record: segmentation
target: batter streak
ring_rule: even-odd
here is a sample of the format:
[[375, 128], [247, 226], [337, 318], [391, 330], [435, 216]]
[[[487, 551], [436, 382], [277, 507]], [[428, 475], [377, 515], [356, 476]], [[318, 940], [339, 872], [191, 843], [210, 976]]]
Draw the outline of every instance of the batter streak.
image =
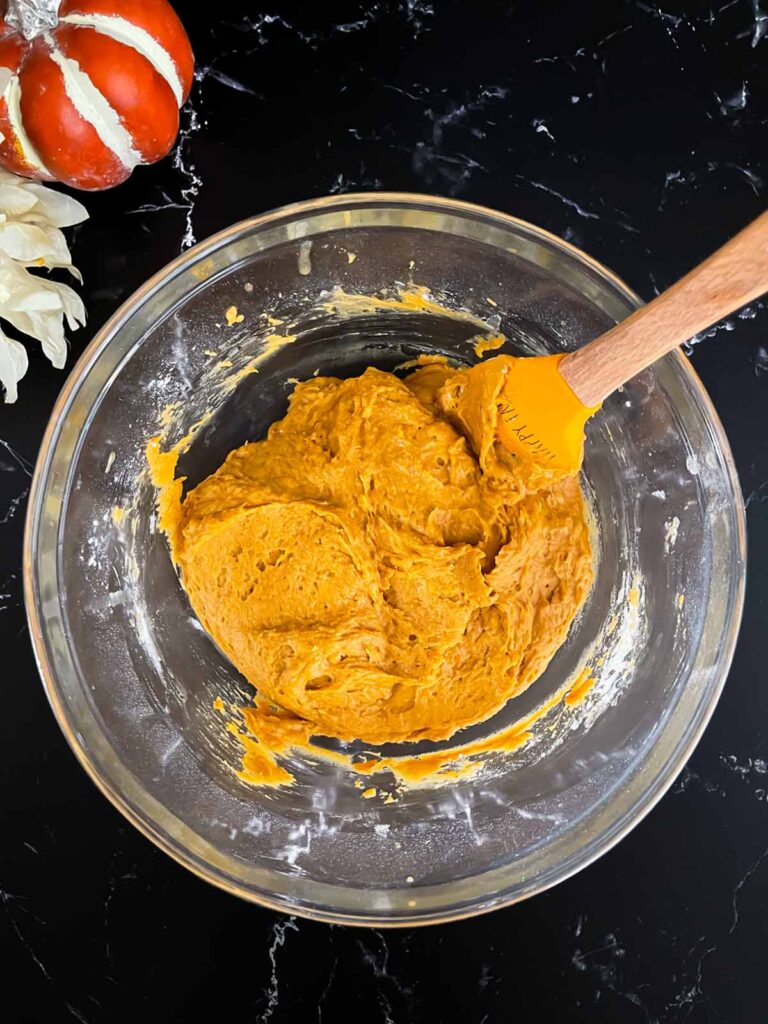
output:
[[316, 378], [296, 386], [287, 416], [272, 426], [267, 439], [234, 450], [219, 469], [180, 501], [180, 484], [166, 494], [161, 516], [189, 599], [203, 626], [264, 699], [307, 724], [309, 733], [371, 743], [446, 738], [462, 727], [486, 718], [535, 680], [564, 639], [592, 583], [592, 561], [583, 499], [576, 477], [532, 489], [531, 474], [495, 441], [496, 403], [485, 383], [493, 360], [459, 373], [442, 362], [429, 362], [404, 380], [372, 368], [355, 379]]

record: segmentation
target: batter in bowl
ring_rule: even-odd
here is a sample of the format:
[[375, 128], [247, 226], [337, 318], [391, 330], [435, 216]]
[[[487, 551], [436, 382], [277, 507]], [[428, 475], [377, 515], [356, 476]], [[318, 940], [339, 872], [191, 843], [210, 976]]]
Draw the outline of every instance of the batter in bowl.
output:
[[594, 572], [583, 498], [577, 477], [551, 481], [520, 466], [496, 440], [497, 397], [493, 365], [500, 356], [467, 371], [456, 371], [441, 360], [423, 364], [404, 380], [373, 368], [354, 379], [317, 378], [296, 385], [286, 417], [272, 425], [266, 440], [242, 446], [181, 502], [181, 484], [164, 492], [160, 516], [190, 602], [205, 629], [274, 711], [309, 734], [370, 743], [445, 739], [464, 726], [484, 720], [536, 679], [564, 640], [590, 589]]

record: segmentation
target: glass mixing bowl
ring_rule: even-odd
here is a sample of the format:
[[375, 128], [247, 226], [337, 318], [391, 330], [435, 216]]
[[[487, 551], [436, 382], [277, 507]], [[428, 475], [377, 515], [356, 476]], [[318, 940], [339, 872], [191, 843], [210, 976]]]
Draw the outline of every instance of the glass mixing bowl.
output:
[[[434, 313], [364, 310], [344, 317], [319, 307], [337, 285], [351, 293], [376, 294], [410, 278], [453, 306], [500, 325], [511, 353], [566, 349], [585, 342], [630, 313], [640, 300], [613, 274], [563, 241], [512, 217], [457, 201], [404, 194], [360, 194], [314, 200], [244, 221], [197, 245], [148, 281], [99, 332], [74, 368], [55, 406], [36, 467], [27, 522], [24, 568], [30, 630], [47, 694], [69, 743], [93, 780], [133, 824], [186, 867], [230, 892], [274, 908], [330, 921], [378, 925], [445, 921], [510, 903], [553, 885], [594, 860], [636, 824], [672, 783], [711, 715], [731, 660], [742, 607], [745, 565], [745, 526], [740, 490], [727, 441], [706, 393], [682, 354], [668, 356], [609, 399], [589, 428], [583, 483], [596, 521], [597, 578], [590, 600], [542, 678], [489, 722], [466, 733], [484, 736], [537, 707], [586, 664], [597, 680], [592, 692], [574, 708], [561, 702], [534, 727], [532, 740], [513, 753], [489, 755], [477, 776], [408, 789], [395, 803], [362, 799], [351, 772], [331, 763], [292, 757], [296, 785], [278, 789], [250, 788], [236, 776], [242, 750], [211, 707], [216, 697], [248, 703], [253, 692], [198, 626], [175, 574], [157, 522], [143, 451], [165, 408], [167, 438], [175, 441], [208, 409], [212, 411], [178, 467], [192, 485], [217, 467], [231, 447], [259, 437], [285, 410], [292, 380], [320, 372], [348, 376], [371, 364], [390, 369], [421, 353], [442, 353], [461, 363], [475, 361], [471, 322]], [[279, 348], [264, 341], [268, 311], [297, 340]], [[260, 354], [258, 371], [220, 388], [222, 365], [236, 371]], [[224, 311], [233, 304], [245, 319], [227, 327]]]

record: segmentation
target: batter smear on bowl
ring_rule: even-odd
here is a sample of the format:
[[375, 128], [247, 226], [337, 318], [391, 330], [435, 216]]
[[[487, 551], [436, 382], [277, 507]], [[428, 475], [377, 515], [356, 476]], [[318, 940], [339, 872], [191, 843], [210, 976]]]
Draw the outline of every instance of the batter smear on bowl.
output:
[[181, 500], [181, 480], [172, 481], [176, 457], [150, 451], [156, 481], [161, 485], [160, 517], [190, 602], [205, 629], [258, 692], [260, 705], [297, 733], [371, 743], [445, 739], [463, 727], [484, 720], [536, 679], [563, 641], [590, 588], [594, 574], [584, 502], [577, 477], [548, 480], [545, 472], [534, 476], [497, 441], [498, 407], [490, 361], [468, 371], [457, 371], [441, 361], [427, 363], [403, 380], [372, 368], [354, 379], [316, 378], [296, 385], [286, 417], [272, 425], [266, 440], [245, 445], [230, 453], [223, 465]]

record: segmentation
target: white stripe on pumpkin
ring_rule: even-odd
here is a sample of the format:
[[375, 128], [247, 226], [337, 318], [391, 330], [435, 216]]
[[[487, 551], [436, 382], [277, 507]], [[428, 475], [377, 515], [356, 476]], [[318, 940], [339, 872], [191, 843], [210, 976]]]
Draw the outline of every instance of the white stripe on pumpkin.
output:
[[144, 29], [119, 16], [96, 14], [69, 14], [60, 18], [61, 22], [92, 29], [130, 47], [147, 59], [168, 84], [180, 106], [183, 99], [183, 87], [175, 63], [167, 51]]
[[66, 93], [79, 115], [93, 127], [102, 143], [111, 150], [121, 163], [130, 170], [143, 161], [141, 155], [134, 147], [132, 137], [121, 121], [117, 113], [74, 59], [66, 57], [56, 48], [51, 37], [46, 36], [50, 47], [49, 57], [61, 70]]
[[25, 131], [20, 108], [21, 94], [21, 88], [18, 77], [14, 75], [10, 80], [3, 95], [6, 101], [10, 124], [21, 151], [21, 155], [26, 164], [45, 176], [52, 177]]

